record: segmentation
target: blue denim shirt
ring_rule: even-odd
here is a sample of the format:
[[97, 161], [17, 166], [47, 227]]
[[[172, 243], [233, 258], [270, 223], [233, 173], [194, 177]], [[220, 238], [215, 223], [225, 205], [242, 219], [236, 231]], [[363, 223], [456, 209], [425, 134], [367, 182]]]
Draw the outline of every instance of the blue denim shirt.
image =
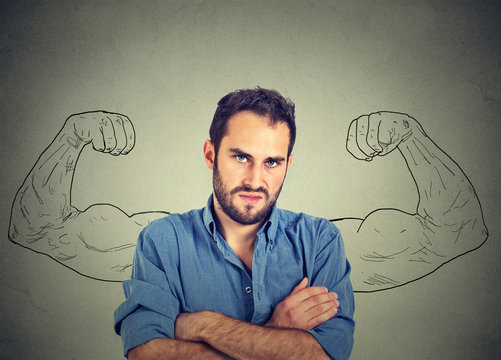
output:
[[213, 311], [238, 319], [260, 325], [266, 323], [278, 303], [285, 298], [304, 277], [308, 277], [311, 286], [323, 286], [338, 294], [340, 306], [335, 317], [309, 331], [333, 359], [348, 359], [353, 346], [354, 320], [354, 298], [349, 276], [351, 267], [345, 257], [344, 245], [338, 228], [327, 220], [274, 208], [269, 218], [257, 233], [251, 277], [236, 254], [217, 231], [212, 211], [212, 195], [205, 208], [181, 214], [174, 214], [150, 223], [140, 234], [135, 254], [131, 280], [124, 281], [123, 286], [126, 299], [116, 310], [114, 316], [116, 333], [121, 335], [125, 354], [132, 348], [155, 338], [174, 338], [174, 326], [177, 315], [183, 312]]

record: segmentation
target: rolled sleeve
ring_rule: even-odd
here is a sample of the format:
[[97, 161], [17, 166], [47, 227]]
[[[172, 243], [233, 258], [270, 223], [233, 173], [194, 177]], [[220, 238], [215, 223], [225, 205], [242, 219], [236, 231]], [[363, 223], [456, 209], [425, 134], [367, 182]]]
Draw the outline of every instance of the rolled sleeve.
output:
[[350, 279], [350, 265], [345, 256], [344, 244], [338, 230], [334, 227], [334, 235], [326, 244], [319, 244], [323, 247], [317, 254], [315, 265], [315, 270], [312, 279], [312, 285], [317, 286], [326, 286], [329, 290], [337, 294], [339, 303], [338, 313], [334, 317], [313, 329], [309, 332], [319, 343], [332, 359], [349, 359], [353, 347], [355, 324], [353, 317], [355, 305], [353, 291]]
[[[125, 357], [130, 349], [157, 338], [174, 338], [175, 320], [179, 312], [179, 302], [176, 296], [172, 292], [168, 282], [165, 270], [156, 250], [156, 246], [144, 229], [139, 238], [134, 260], [132, 279], [124, 282], [123, 287], [126, 300], [114, 312], [114, 327], [116, 334], [121, 335]], [[176, 276], [173, 270], [171, 276]]]

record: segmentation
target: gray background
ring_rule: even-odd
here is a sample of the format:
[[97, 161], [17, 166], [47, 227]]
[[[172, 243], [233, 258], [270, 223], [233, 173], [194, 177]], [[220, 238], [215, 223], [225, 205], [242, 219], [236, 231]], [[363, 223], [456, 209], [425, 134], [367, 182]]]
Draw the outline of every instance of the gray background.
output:
[[203, 206], [211, 190], [211, 176], [202, 159], [202, 147], [217, 100], [232, 89], [259, 86], [275, 88], [295, 101], [297, 108], [298, 137], [294, 161], [280, 200], [279, 206], [328, 218], [354, 216], [362, 217], [377, 207], [394, 207], [413, 212], [418, 196], [401, 158], [395, 153], [371, 163], [357, 162], [343, 149], [349, 121], [361, 114], [383, 109], [406, 112], [416, 117], [436, 143], [458, 162], [473, 184], [482, 203], [490, 238], [481, 249], [455, 260], [423, 280], [386, 292], [356, 295], [356, 329], [353, 359], [420, 359], [493, 358], [501, 356], [500, 278], [499, 181], [501, 90], [501, 9], [499, 2], [465, 1], [181, 1], [1, 1], [0, 84], [1, 150], [0, 227], [3, 238], [0, 244], [0, 358], [13, 359], [121, 359], [121, 341], [112, 331], [112, 313], [123, 297], [120, 284], [110, 284], [83, 278], [49, 259], [8, 242], [7, 233], [11, 202], [29, 170], [70, 114], [100, 108], [128, 114], [135, 123], [138, 144], [130, 155], [117, 159], [85, 149], [75, 175], [73, 201], [80, 209], [97, 202], [113, 203], [129, 213], [148, 210], [182, 211]]

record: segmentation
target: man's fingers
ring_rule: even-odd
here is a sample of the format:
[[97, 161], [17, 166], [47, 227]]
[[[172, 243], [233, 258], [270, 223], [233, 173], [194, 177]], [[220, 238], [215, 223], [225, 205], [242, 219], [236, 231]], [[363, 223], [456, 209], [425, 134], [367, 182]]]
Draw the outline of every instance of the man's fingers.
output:
[[287, 297], [278, 304], [266, 326], [282, 328], [292, 328], [306, 330], [310, 330], [336, 315], [339, 304], [336, 293], [328, 291], [327, 287], [319, 286], [306, 287], [308, 279], [304, 278], [291, 292]]
[[325, 305], [322, 305], [320, 310], [317, 315], [312, 318], [308, 321], [308, 328], [309, 326], [311, 330], [312, 329], [330, 319], [336, 315], [338, 311], [338, 307], [327, 304], [323, 304]]
[[337, 294], [333, 292], [329, 292], [327, 293], [323, 293], [316, 295], [312, 296], [309, 298], [303, 301], [303, 306], [305, 310], [305, 311], [309, 311], [314, 308], [320, 305], [326, 304], [330, 304], [337, 307], [339, 304], [337, 297]]
[[304, 329], [307, 330], [311, 329], [319, 325], [333, 317], [337, 314], [339, 303], [337, 299], [337, 294], [330, 292], [332, 293], [326, 293], [313, 296], [302, 302], [300, 306], [301, 310], [296, 310], [299, 312], [304, 314]]
[[305, 300], [315, 296], [316, 295], [328, 293], [328, 289], [324, 287], [320, 286], [311, 286], [298, 291], [291, 298], [295, 301], [300, 302], [305, 301]]
[[337, 294], [333, 293], [328, 293], [326, 294], [321, 294], [309, 299], [304, 302], [305, 306], [312, 306], [304, 312], [308, 319], [308, 327], [313, 328], [321, 324], [335, 316], [338, 312], [339, 302], [337, 299]]
[[305, 312], [309, 315], [310, 319], [312, 319], [330, 310], [335, 309], [337, 313], [337, 309], [339, 306], [339, 302], [335, 301], [329, 301], [316, 305]]
[[370, 161], [372, 159], [366, 155], [359, 147], [357, 141], [357, 118], [350, 123], [350, 125], [348, 131], [346, 146], [347, 151], [354, 157], [357, 159]]
[[291, 295], [296, 293], [303, 289], [305, 289], [308, 283], [308, 278], [305, 277], [290, 293]]

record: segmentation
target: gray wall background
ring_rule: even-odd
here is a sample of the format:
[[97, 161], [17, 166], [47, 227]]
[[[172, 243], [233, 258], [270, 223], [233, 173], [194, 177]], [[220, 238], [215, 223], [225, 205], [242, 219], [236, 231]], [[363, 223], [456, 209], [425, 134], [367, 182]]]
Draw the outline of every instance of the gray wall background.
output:
[[86, 149], [79, 162], [73, 189], [73, 201], [80, 209], [97, 202], [110, 202], [131, 213], [148, 210], [182, 211], [203, 206], [211, 190], [211, 176], [202, 159], [202, 147], [217, 100], [232, 89], [259, 86], [275, 88], [295, 101], [297, 108], [298, 138], [294, 161], [280, 200], [280, 206], [329, 218], [353, 216], [363, 217], [377, 207], [394, 207], [413, 212], [418, 197], [402, 160], [396, 153], [368, 164], [352, 159], [343, 147], [349, 121], [361, 114], [383, 109], [406, 112], [417, 118], [434, 141], [456, 161], [471, 180], [482, 203], [490, 237], [483, 247], [450, 263], [423, 280], [390, 291], [356, 295], [356, 333], [353, 359], [449, 359], [464, 358], [487, 359], [501, 356], [500, 278], [499, 183], [501, 91], [501, 7], [499, 2], [471, 1], [0, 1], [0, 75], [1, 156], [0, 261], [0, 359], [121, 359], [121, 341], [112, 331], [112, 313], [123, 298], [120, 284], [101, 283], [80, 276], [49, 259], [8, 242], [7, 232], [11, 202], [29, 170], [70, 114], [99, 108], [128, 114], [135, 123], [138, 145], [127, 157], [114, 158]]

